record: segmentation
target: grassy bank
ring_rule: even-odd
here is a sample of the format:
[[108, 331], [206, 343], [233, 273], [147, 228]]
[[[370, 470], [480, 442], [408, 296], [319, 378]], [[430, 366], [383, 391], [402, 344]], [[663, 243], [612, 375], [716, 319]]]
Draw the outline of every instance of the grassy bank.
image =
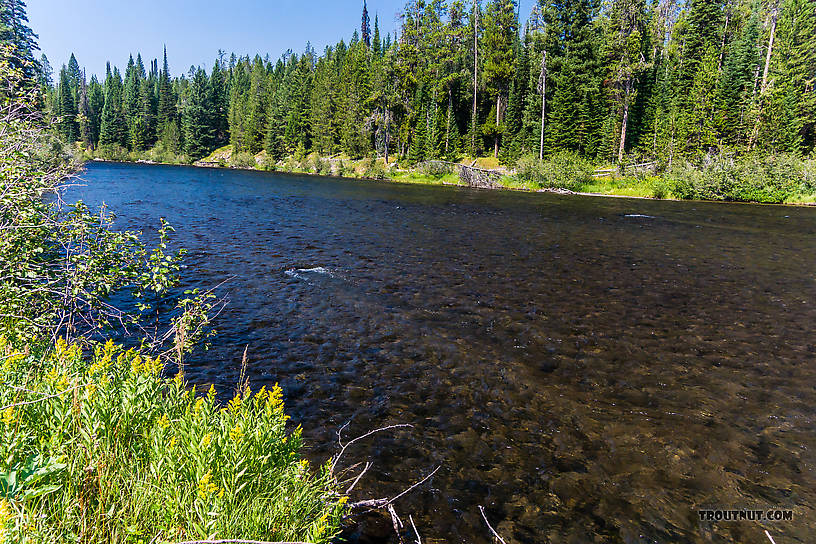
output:
[[[301, 430], [288, 424], [279, 387], [253, 391], [243, 383], [233, 395], [198, 390], [184, 380], [183, 359], [207, 337], [214, 304], [212, 292], [178, 292], [178, 276], [183, 252], [168, 250], [172, 228], [162, 221], [158, 227], [161, 242], [154, 248], [145, 247], [138, 233], [117, 231], [109, 213], [44, 197], [66, 182], [84, 157], [72, 155], [44, 126], [20, 83], [21, 94], [0, 94], [0, 373], [0, 542], [41, 543], [163, 543], [208, 539], [238, 539], [327, 542], [334, 537], [348, 508], [327, 465], [312, 468], [301, 457]], [[126, 349], [108, 339], [123, 334], [139, 349]], [[0, 61], [0, 80], [22, 76]], [[113, 294], [128, 302], [123, 310], [111, 304]]]

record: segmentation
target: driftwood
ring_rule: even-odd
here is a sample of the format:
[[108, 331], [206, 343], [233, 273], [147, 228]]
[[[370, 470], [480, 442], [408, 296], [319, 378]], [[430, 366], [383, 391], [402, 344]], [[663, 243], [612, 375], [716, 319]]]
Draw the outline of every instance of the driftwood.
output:
[[421, 172], [442, 174], [447, 173], [458, 172], [459, 176], [460, 184], [470, 187], [493, 189], [500, 187], [500, 180], [505, 171], [501, 170], [492, 170], [475, 167], [476, 161], [474, 161], [469, 165], [439, 160], [429, 160], [418, 164], [414, 167]]
[[493, 189], [499, 187], [502, 175], [500, 171], [482, 169], [463, 165], [459, 165], [459, 172], [460, 182], [470, 187]]

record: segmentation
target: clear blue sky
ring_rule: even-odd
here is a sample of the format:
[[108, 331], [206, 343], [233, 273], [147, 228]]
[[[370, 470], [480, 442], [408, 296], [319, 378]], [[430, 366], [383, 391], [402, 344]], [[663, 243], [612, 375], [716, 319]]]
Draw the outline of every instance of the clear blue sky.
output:
[[[130, 53], [141, 53], [146, 63], [152, 58], [161, 58], [162, 48], [166, 43], [171, 71], [176, 75], [186, 73], [192, 64], [211, 67], [219, 49], [241, 55], [268, 54], [275, 60], [288, 49], [301, 52], [309, 41], [318, 52], [342, 39], [348, 41], [355, 29], [360, 29], [362, 0], [141, 0], [134, 2], [115, 0], [27, 0], [31, 28], [39, 35], [40, 46], [56, 72], [74, 52], [80, 65], [87, 68], [88, 74], [104, 75], [106, 60], [123, 69]], [[397, 16], [404, 6], [404, 0], [367, 0], [373, 27], [374, 15], [378, 14], [383, 37], [399, 27]], [[526, 20], [535, 0], [521, 0], [522, 20]]]

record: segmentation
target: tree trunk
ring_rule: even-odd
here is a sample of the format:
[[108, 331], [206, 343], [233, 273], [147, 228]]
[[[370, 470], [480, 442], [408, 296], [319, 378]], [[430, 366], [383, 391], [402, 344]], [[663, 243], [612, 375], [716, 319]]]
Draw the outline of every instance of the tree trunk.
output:
[[385, 150], [384, 155], [386, 166], [387, 167], [389, 162], [389, 158], [390, 130], [389, 132], [390, 124], [390, 119], [389, 114], [387, 106], [384, 110], [385, 132]]
[[627, 129], [630, 104], [630, 97], [632, 84], [631, 80], [628, 80], [625, 85], [625, 92], [623, 110], [623, 117], [621, 129], [618, 156], [618, 163], [622, 164], [625, 148], [625, 144]]
[[730, 20], [730, 10], [727, 10], [726, 13], [725, 26], [723, 34], [718, 62], [718, 73], [721, 73], [722, 69], [722, 65], [724, 56], [728, 27]]
[[541, 120], [540, 143], [540, 160], [543, 160], [544, 139], [545, 125], [546, 99], [546, 79], [547, 75], [546, 52], [544, 50], [543, 54], [540, 79], [541, 83], [542, 103]]
[[477, 0], [474, 0], [474, 63], [474, 93], [473, 102], [472, 125], [472, 150], [475, 156], [476, 152], [475, 144], [477, 120], [477, 95], [478, 81], [477, 77], [478, 63], [478, 11]]
[[449, 86], [448, 91], [448, 107], [446, 129], [445, 152], [446, 157], [450, 156], [449, 155], [450, 133], [451, 124], [452, 106], [452, 90]]
[[760, 123], [762, 118], [763, 104], [767, 87], [768, 76], [776, 30], [778, 13], [778, 5], [774, 5], [771, 14], [771, 28], [766, 55], [765, 63], [760, 91], [759, 102], [759, 108], [753, 129], [748, 144], [749, 150], [752, 150], [758, 136]]
[[494, 158], [498, 158], [499, 142], [500, 135], [499, 132], [500, 117], [501, 109], [501, 97], [500, 93], [497, 97], [497, 102], [496, 107], [497, 111], [496, 116], [496, 132], [494, 142]]

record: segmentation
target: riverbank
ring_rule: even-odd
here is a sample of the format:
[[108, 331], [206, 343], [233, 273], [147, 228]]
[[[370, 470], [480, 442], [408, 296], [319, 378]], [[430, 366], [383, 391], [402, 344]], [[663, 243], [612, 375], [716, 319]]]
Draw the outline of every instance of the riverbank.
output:
[[[569, 193], [578, 195], [662, 199], [767, 203], [811, 206], [816, 205], [816, 161], [799, 159], [790, 156], [746, 158], [739, 161], [721, 158], [711, 164], [696, 166], [688, 162], [678, 163], [663, 173], [631, 170], [624, 174], [615, 168], [596, 169], [594, 165], [572, 154], [560, 153], [544, 162], [530, 157], [521, 158], [512, 169], [501, 165], [494, 157], [464, 158], [457, 164], [466, 167], [475, 167], [492, 173], [492, 188], [537, 192]], [[85, 159], [128, 162], [271, 171], [295, 174], [330, 176], [348, 179], [364, 179], [428, 185], [462, 185], [456, 163], [430, 161], [409, 167], [394, 160], [387, 162], [382, 158], [352, 159], [344, 155], [322, 156], [316, 153], [289, 156], [282, 160], [275, 161], [268, 158], [264, 151], [254, 156], [247, 153], [233, 154], [231, 146], [223, 146], [198, 161], [154, 150], [138, 153], [123, 151], [90, 155], [83, 151]]]

